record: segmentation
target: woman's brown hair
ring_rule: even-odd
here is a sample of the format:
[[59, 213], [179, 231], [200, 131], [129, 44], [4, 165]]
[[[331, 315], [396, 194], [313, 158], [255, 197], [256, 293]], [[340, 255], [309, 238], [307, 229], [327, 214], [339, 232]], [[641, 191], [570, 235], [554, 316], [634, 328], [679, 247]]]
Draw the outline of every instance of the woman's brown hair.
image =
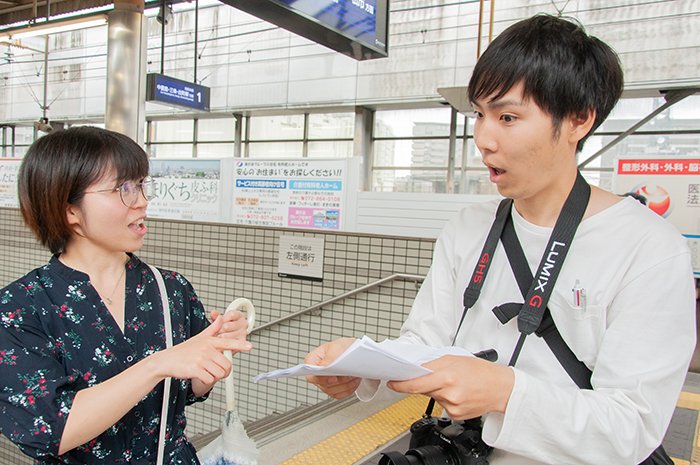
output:
[[25, 155], [18, 174], [18, 192], [21, 212], [25, 222], [42, 244], [55, 254], [63, 252], [72, 232], [67, 220], [66, 209], [69, 204], [78, 205], [89, 187], [112, 168], [117, 176], [115, 188], [128, 180], [139, 180], [147, 176], [149, 167], [148, 156], [138, 144], [125, 135], [104, 129], [85, 126], [56, 131], [42, 137], [32, 144]]

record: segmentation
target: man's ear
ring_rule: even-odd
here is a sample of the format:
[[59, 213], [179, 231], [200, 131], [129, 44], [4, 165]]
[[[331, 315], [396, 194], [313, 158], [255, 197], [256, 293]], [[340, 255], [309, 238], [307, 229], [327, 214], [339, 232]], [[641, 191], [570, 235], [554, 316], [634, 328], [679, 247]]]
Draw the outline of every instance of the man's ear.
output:
[[592, 108], [579, 114], [572, 115], [566, 119], [565, 125], [566, 129], [566, 134], [570, 143], [575, 145], [589, 133], [596, 119], [596, 110]]

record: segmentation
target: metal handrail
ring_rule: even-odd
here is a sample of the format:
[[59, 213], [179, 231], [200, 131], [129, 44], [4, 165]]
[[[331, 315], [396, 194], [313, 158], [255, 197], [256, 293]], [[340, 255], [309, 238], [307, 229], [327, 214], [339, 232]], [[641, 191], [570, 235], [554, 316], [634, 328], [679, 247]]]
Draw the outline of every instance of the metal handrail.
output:
[[368, 291], [374, 288], [391, 281], [398, 280], [421, 282], [426, 278], [421, 275], [396, 273], [364, 285], [352, 290], [326, 300], [267, 323], [256, 327], [251, 330], [250, 334], [256, 333], [268, 328], [298, 317], [305, 314], [318, 310], [325, 306], [339, 301], [360, 293]]

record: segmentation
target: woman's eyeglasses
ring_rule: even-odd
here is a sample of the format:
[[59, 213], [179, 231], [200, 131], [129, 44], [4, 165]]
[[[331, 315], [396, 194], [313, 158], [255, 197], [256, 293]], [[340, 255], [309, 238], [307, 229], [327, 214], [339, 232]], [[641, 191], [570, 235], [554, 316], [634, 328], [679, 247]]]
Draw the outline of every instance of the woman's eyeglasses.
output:
[[156, 197], [155, 182], [149, 175], [139, 182], [131, 181], [126, 181], [119, 186], [112, 189], [108, 189], [92, 191], [87, 191], [84, 193], [116, 192], [118, 191], [124, 205], [128, 207], [132, 207], [137, 203], [140, 193], [148, 201], [149, 201]]

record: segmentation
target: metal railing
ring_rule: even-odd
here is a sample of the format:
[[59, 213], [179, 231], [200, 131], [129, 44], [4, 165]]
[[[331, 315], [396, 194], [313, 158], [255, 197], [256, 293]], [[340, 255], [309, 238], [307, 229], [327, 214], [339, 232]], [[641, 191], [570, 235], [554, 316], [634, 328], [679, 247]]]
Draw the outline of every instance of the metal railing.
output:
[[408, 281], [412, 281], [416, 283], [422, 282], [425, 278], [424, 276], [412, 274], [395, 273], [346, 292], [313, 305], [280, 318], [258, 326], [251, 330], [250, 334], [254, 334], [271, 327], [306, 314], [312, 312], [319, 310], [323, 307], [348, 298], [360, 293], [369, 291], [384, 284], [397, 280]]
[[[260, 446], [267, 444], [282, 436], [292, 428], [296, 429], [317, 420], [320, 415], [327, 416], [358, 401], [356, 397], [352, 396], [342, 400], [328, 399], [315, 405], [302, 405], [291, 411], [281, 414], [271, 416], [247, 423], [246, 428], [249, 434], [256, 442]], [[366, 284], [285, 316], [256, 327], [252, 330], [251, 334], [259, 332], [309, 313], [321, 310], [324, 307], [397, 280], [419, 283], [424, 281], [425, 277], [421, 275], [396, 273]], [[205, 434], [198, 435], [191, 440], [197, 449], [203, 447], [221, 434], [222, 429], [218, 428]]]

